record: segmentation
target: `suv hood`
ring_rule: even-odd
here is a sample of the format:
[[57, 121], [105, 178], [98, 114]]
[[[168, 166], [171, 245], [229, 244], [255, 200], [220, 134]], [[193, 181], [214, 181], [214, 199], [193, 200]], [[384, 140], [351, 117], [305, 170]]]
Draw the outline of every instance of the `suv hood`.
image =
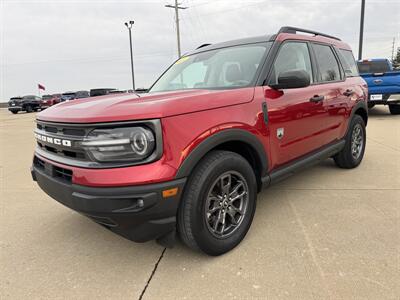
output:
[[62, 102], [45, 110], [36, 116], [40, 120], [54, 122], [85, 123], [91, 123], [136, 120], [153, 119], [166, 117], [199, 111], [212, 109], [249, 102], [253, 99], [254, 91], [254, 87], [229, 90], [190, 90], [145, 94], [141, 94], [140, 97], [134, 94], [122, 95], [111, 95], [81, 99], [68, 102]]

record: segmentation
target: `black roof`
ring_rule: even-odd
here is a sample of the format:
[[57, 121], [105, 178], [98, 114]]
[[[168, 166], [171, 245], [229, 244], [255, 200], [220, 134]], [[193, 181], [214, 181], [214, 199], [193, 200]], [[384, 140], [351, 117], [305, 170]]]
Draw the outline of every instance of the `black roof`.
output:
[[239, 39], [224, 42], [215, 44], [204, 44], [200, 45], [197, 49], [184, 55], [190, 55], [210, 50], [216, 49], [233, 46], [265, 42], [270, 41], [274, 41], [277, 35], [281, 33], [288, 33], [292, 34], [303, 33], [311, 34], [315, 36], [320, 36], [341, 41], [340, 39], [334, 36], [311, 30], [295, 27], [289, 26], [285, 26], [280, 28], [280, 30], [275, 34], [259, 36]]
[[234, 46], [249, 44], [265, 42], [270, 41], [273, 36], [275, 35], [263, 35], [265, 36], [260, 36], [245, 38], [228, 41], [214, 44], [207, 45], [203, 45], [199, 47], [195, 50], [191, 52], [184, 54], [184, 56], [202, 52], [205, 51], [221, 48], [227, 47]]

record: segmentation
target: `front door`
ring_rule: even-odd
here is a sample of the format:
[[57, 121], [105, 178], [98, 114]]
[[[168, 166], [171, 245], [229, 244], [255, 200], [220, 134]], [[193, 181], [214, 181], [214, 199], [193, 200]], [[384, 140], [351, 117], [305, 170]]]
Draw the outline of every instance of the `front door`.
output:
[[271, 157], [272, 161], [276, 162], [272, 168], [278, 167], [290, 161], [300, 157], [324, 145], [324, 131], [327, 127], [326, 120], [328, 113], [324, 100], [327, 96], [324, 87], [315, 83], [316, 75], [311, 63], [310, 48], [307, 42], [287, 41], [280, 48], [273, 66], [268, 85], [276, 84], [280, 73], [292, 70], [305, 70], [310, 76], [311, 85], [303, 88], [285, 89], [278, 91], [272, 90], [269, 86], [264, 87], [269, 116], [270, 142]]

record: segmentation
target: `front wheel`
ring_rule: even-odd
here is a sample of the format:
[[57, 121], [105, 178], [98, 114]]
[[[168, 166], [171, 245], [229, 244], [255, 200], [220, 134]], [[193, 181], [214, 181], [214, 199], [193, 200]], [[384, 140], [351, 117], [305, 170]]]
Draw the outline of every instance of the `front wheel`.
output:
[[392, 115], [396, 115], [400, 114], [400, 104], [390, 104], [389, 107], [390, 112]]
[[253, 169], [243, 157], [235, 153], [227, 151], [211, 151], [195, 168], [187, 183], [178, 214], [178, 231], [184, 243], [193, 249], [197, 249], [214, 256], [223, 254], [238, 245], [245, 236], [251, 225], [256, 206], [257, 183]]
[[345, 145], [343, 149], [339, 153], [334, 156], [334, 161], [340, 168], [344, 168], [348, 169], [357, 167], [361, 162], [363, 158], [365, 150], [366, 140], [366, 134], [365, 123], [361, 116], [355, 114], [351, 121], [349, 129], [345, 139]]

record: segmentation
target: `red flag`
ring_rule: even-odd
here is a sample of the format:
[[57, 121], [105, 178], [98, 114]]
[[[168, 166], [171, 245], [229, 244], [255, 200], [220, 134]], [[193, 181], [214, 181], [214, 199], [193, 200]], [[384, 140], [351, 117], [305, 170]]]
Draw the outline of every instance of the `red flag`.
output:
[[39, 89], [44, 90], [45, 90], [45, 87], [43, 85], [39, 84], [38, 85], [38, 89], [41, 90]]

